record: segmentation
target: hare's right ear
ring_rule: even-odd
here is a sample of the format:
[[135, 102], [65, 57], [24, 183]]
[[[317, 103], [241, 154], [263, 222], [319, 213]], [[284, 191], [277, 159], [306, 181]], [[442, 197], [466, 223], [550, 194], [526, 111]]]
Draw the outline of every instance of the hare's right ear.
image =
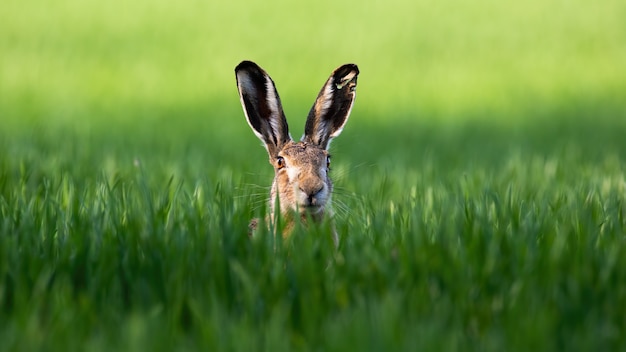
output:
[[266, 72], [253, 62], [249, 61], [242, 61], [235, 69], [238, 89], [242, 106], [248, 122], [258, 138], [262, 140], [265, 145], [270, 157], [276, 157], [278, 152], [284, 144], [291, 140], [286, 119], [282, 107], [281, 102], [273, 81]]

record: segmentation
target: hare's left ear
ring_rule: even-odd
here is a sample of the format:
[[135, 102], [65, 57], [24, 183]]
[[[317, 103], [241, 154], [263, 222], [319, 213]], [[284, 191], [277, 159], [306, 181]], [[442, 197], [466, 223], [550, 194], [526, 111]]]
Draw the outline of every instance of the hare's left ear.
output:
[[324, 149], [327, 149], [331, 139], [339, 135], [346, 123], [351, 111], [354, 101], [357, 82], [357, 77], [359, 73], [357, 65], [353, 64], [346, 64], [336, 69], [331, 75], [320, 91], [316, 100], [308, 115], [305, 127], [305, 132], [303, 140], [318, 145]]

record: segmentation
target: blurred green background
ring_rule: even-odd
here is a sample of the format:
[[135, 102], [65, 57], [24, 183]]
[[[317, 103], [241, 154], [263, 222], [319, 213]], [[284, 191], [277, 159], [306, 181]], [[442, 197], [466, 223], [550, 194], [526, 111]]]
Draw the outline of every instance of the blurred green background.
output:
[[325, 78], [334, 67], [346, 62], [356, 62], [362, 70], [355, 116], [385, 127], [404, 117], [416, 123], [435, 120], [476, 118], [506, 122], [522, 117], [526, 119], [559, 109], [610, 109], [623, 106], [626, 88], [626, 4], [617, 0], [604, 0], [592, 3], [581, 1], [529, 1], [524, 3], [503, 1], [374, 1], [361, 3], [328, 1], [295, 4], [287, 1], [254, 2], [164, 1], [135, 1], [131, 3], [65, 0], [55, 2], [6, 0], [0, 15], [0, 76], [0, 100], [4, 120], [25, 120], [45, 126], [59, 121], [88, 126], [100, 117], [112, 121], [155, 117], [166, 110], [178, 111], [174, 125], [201, 116], [227, 131], [242, 124], [232, 70], [242, 59], [254, 60], [267, 70], [276, 81], [288, 114], [298, 127]]

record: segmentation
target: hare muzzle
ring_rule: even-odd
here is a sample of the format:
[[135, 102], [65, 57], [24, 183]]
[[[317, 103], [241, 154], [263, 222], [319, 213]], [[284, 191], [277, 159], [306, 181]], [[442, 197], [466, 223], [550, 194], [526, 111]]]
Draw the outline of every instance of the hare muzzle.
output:
[[321, 213], [328, 202], [330, 193], [332, 189], [332, 185], [328, 176], [327, 159], [328, 156], [326, 151], [322, 149], [304, 142], [292, 142], [282, 150], [281, 156], [286, 160], [284, 170], [278, 170], [277, 177], [285, 176], [288, 179], [278, 183], [284, 185], [285, 189], [278, 191], [281, 204], [288, 205], [291, 209], [299, 212], [303, 214], [307, 212], [311, 214]]
[[304, 182], [300, 182], [298, 185], [299, 196], [298, 203], [300, 207], [308, 210], [315, 213], [319, 211], [323, 208], [326, 203], [327, 199], [327, 195], [326, 188], [324, 183], [318, 180], [307, 180]]

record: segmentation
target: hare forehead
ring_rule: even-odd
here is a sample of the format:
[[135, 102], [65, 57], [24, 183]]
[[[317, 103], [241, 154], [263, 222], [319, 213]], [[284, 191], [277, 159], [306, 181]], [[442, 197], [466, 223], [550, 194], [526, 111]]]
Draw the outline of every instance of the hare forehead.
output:
[[278, 154], [289, 159], [291, 163], [299, 166], [306, 165], [317, 165], [315, 166], [325, 165], [328, 154], [327, 151], [313, 144], [302, 142], [295, 143], [292, 143], [288, 145]]

